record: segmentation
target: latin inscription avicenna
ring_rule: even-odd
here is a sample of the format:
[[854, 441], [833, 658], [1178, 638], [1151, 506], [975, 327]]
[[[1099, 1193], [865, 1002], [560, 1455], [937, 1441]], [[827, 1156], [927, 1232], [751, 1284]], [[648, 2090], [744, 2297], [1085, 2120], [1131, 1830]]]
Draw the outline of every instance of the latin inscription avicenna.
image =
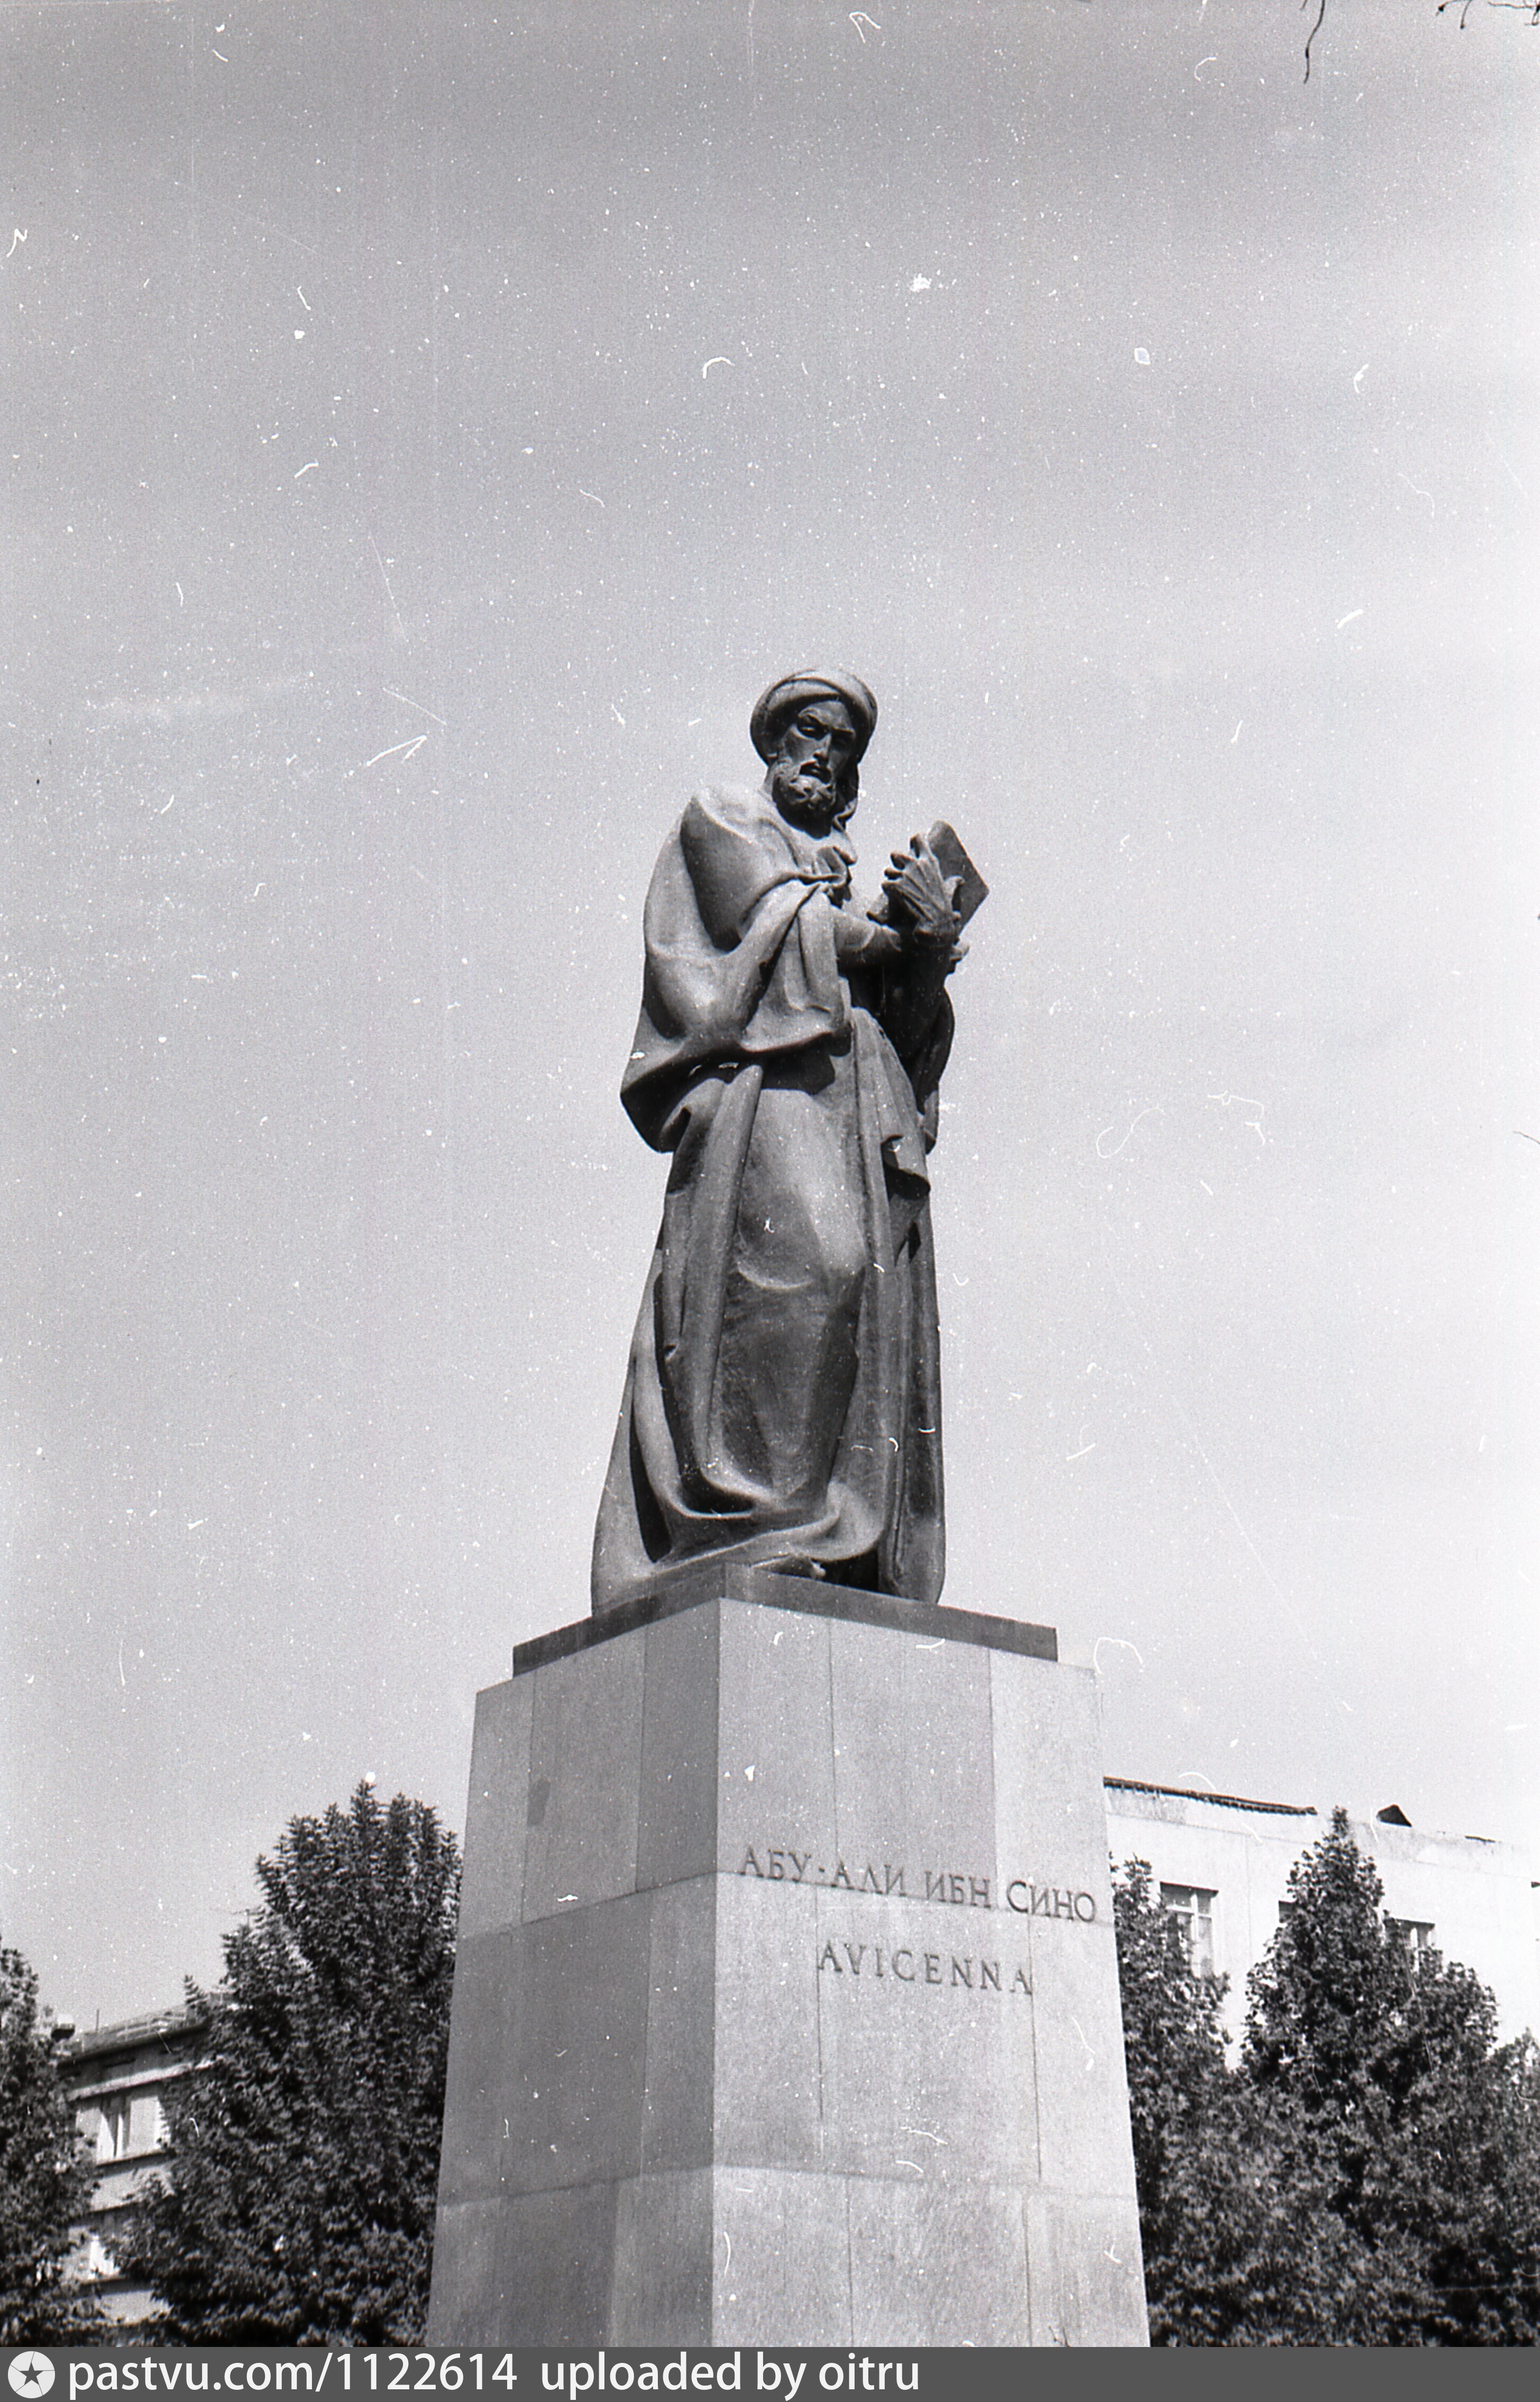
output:
[[888, 1947], [828, 1939], [818, 1959], [818, 1973], [859, 1979], [864, 1975], [877, 1981], [893, 1981], [912, 1987], [992, 1992], [997, 1995], [1030, 1997], [1032, 1989], [1025, 1965], [969, 1955], [961, 1957], [901, 1946]]

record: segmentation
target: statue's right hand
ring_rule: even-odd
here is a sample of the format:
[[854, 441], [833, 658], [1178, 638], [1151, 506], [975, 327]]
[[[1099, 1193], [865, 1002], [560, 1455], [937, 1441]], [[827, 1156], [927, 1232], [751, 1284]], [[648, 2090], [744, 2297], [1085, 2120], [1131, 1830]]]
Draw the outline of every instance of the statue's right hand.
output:
[[953, 904], [957, 879], [946, 880], [926, 837], [915, 835], [907, 852], [893, 852], [891, 866], [883, 878], [883, 891], [894, 921], [910, 939], [929, 946], [955, 943], [962, 922]]

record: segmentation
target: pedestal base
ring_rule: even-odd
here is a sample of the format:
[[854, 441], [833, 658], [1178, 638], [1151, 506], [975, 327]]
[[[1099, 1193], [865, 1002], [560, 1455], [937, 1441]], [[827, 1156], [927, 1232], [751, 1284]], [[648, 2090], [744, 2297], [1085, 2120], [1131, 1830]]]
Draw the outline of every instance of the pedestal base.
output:
[[1047, 1631], [947, 1610], [931, 1611], [752, 1571], [717, 1579], [713, 1590], [569, 1628], [516, 1655], [514, 1679], [478, 1697], [429, 2339], [433, 2345], [1135, 2345], [1147, 2340], [1092, 1676], [1056, 1663]]

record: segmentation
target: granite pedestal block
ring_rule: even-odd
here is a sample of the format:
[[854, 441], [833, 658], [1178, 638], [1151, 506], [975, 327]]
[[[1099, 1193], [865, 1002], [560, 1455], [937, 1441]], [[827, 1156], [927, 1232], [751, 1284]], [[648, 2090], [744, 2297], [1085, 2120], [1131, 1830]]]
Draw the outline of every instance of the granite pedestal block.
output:
[[1093, 1677], [1057, 1663], [1049, 1631], [741, 1570], [564, 1630], [516, 1653], [514, 1677], [477, 1701], [429, 2341], [455, 2345], [1137, 2345], [1147, 2341]]

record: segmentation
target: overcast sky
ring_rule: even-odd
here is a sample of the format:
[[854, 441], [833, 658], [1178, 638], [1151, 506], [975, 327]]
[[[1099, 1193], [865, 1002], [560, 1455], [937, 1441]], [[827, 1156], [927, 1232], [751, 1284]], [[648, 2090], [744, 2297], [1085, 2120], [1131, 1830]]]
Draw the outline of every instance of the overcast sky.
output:
[[1338, 0], [1305, 65], [1293, 0], [743, 0], [9, 3], [0, 15], [0, 320], [5, 329], [3, 1184], [8, 1273], [0, 1318], [5, 1563], [0, 1937], [34, 1958], [48, 2002], [83, 2024], [174, 2002], [252, 1899], [254, 1855], [369, 1773], [462, 1825], [472, 1704], [519, 1640], [585, 1614], [590, 1536], [663, 1180], [617, 1103], [639, 986], [639, 908], [655, 850], [695, 782], [753, 775], [747, 712], [771, 675], [824, 659], [865, 676], [882, 708], [854, 830], [872, 872], [908, 832], [949, 816], [994, 888], [962, 971], [936, 1180], [952, 1605], [1056, 1624], [1063, 1656], [1101, 1670], [1108, 1771], [1540, 1843], [1537, 1538], [1540, 866], [1534, 813], [1540, 41], [1514, 11]]

